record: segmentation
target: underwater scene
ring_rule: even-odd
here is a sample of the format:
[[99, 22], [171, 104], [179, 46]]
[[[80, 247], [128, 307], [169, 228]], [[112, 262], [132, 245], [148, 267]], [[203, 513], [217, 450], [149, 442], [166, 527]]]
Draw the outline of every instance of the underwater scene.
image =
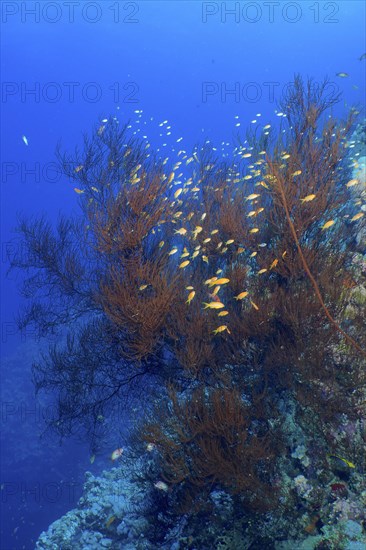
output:
[[79, 0], [1, 1], [1, 349], [0, 550], [366, 550], [366, 3], [360, 0], [319, 1]]

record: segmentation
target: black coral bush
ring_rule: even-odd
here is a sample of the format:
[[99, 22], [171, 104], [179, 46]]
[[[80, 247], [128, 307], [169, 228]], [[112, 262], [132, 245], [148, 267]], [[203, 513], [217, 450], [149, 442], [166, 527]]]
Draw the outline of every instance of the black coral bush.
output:
[[[98, 419], [106, 415], [117, 401], [127, 405], [134, 399], [161, 396], [155, 418], [151, 410], [140, 430], [142, 439], [156, 447], [163, 479], [177, 490], [184, 489], [191, 503], [201, 501], [204, 493], [217, 486], [242, 497], [248, 507], [258, 509], [274, 503], [271, 488], [278, 458], [284, 450], [278, 401], [285, 394], [297, 404], [297, 420], [303, 428], [323, 437], [329, 449], [334, 442], [329, 434], [342, 414], [357, 416], [364, 407], [366, 334], [362, 312], [347, 319], [347, 299], [358, 278], [351, 265], [356, 233], [365, 222], [347, 184], [351, 178], [347, 142], [356, 122], [353, 110], [346, 121], [336, 121], [328, 112], [337, 99], [326, 97], [326, 83], [319, 87], [298, 77], [281, 104], [288, 126], [285, 132], [273, 137], [269, 132], [249, 135], [247, 148], [239, 143], [230, 161], [222, 165], [208, 149], [196, 150], [191, 157], [182, 151], [175, 165], [170, 167], [112, 121], [84, 140], [84, 149], [69, 155], [57, 153], [65, 174], [76, 183], [83, 216], [77, 220], [61, 219], [55, 229], [44, 220], [23, 220], [19, 227], [27, 253], [15, 258], [12, 265], [28, 272], [23, 289], [31, 304], [20, 319], [21, 328], [33, 322], [41, 336], [68, 324], [70, 334], [65, 349], [55, 348], [33, 367], [36, 389], [54, 392], [58, 403], [57, 415], [49, 422], [63, 435], [84, 429], [96, 446], [101, 431]], [[311, 414], [311, 428], [305, 422]]]

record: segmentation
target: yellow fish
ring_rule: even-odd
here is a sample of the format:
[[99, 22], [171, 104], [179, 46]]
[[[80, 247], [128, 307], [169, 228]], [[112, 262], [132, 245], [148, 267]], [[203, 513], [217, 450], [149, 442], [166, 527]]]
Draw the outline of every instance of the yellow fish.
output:
[[195, 230], [193, 231], [192, 232], [194, 236], [194, 239], [196, 239], [197, 235], [201, 232], [203, 228], [200, 226], [196, 226]]
[[229, 245], [234, 243], [234, 239], [230, 239], [224, 244]]
[[141, 291], [147, 288], [148, 285], [146, 284], [144, 284], [140, 286], [139, 289]]
[[259, 183], [258, 181], [258, 185], [260, 185], [266, 188], [267, 189], [269, 189], [269, 187], [264, 181], [260, 181]]
[[115, 521], [116, 517], [115, 515], [114, 515], [110, 517], [106, 523], [106, 528], [109, 528], [111, 524]]
[[179, 197], [183, 190], [184, 189], [180, 188], [176, 190], [174, 194], [174, 197], [175, 199]]
[[215, 334], [215, 335], [222, 332], [227, 331], [230, 335], [231, 333], [226, 325], [222, 325], [220, 326], [212, 332]]
[[358, 179], [351, 179], [346, 185], [347, 188], [351, 187], [360, 183]]
[[175, 231], [175, 233], [181, 235], [185, 235], [187, 232], [188, 231], [184, 228], [180, 228], [180, 229]]
[[180, 269], [184, 268], [190, 264], [190, 261], [188, 260], [186, 260], [182, 262], [179, 266]]
[[272, 269], [277, 266], [279, 260], [277, 259], [275, 259], [271, 264], [269, 269], [271, 270]]
[[172, 255], [175, 254], [178, 250], [178, 248], [172, 248], [172, 249], [168, 254], [168, 255]]
[[202, 260], [206, 263], [210, 262], [209, 261], [207, 256], [206, 255], [202, 255]]
[[78, 194], [83, 194], [84, 192], [85, 191], [78, 188], [74, 188], [74, 191]]
[[211, 309], [221, 309], [225, 307], [223, 303], [215, 301], [212, 302], [208, 303], [206, 303], [204, 302], [205, 307], [204, 309], [210, 308]]
[[314, 194], [310, 194], [305, 197], [301, 199], [300, 198], [301, 202], [309, 202], [316, 198], [316, 195]]
[[245, 298], [249, 293], [250, 292], [244, 291], [242, 292], [236, 296], [235, 297], [236, 300], [241, 300]]
[[195, 291], [193, 290], [189, 293], [188, 298], [186, 302], [188, 304], [190, 304], [193, 299], [195, 295]]
[[253, 200], [261, 196], [258, 194], [253, 193], [246, 197], [246, 200]]
[[355, 468], [356, 467], [354, 463], [351, 462], [346, 459], [339, 456], [340, 455], [331, 454], [326, 455], [331, 458], [337, 458], [343, 462], [349, 467], [351, 468]]
[[303, 172], [300, 170], [295, 171], [292, 175], [294, 177], [299, 175]]
[[332, 226], [335, 222], [334, 220], [330, 220], [328, 221], [323, 225], [321, 229], [323, 230], [327, 229]]
[[262, 274], [266, 272], [267, 270], [267, 268], [262, 268], [264, 269], [260, 269], [258, 272], [258, 274]]
[[251, 233], [255, 233], [259, 232], [259, 228], [254, 228], [249, 231]]
[[253, 301], [249, 302], [251, 303], [254, 308], [254, 309], [259, 310], [259, 308]]
[[168, 183], [167, 181], [168, 184], [171, 183], [174, 178], [174, 174], [175, 176], [174, 172], [171, 172], [171, 173], [168, 179]]
[[209, 286], [218, 285], [226, 284], [230, 282], [230, 279], [226, 278], [218, 278], [220, 279], [215, 278], [215, 280], [213, 280], [209, 283], [208, 284]]
[[257, 251], [255, 251], [251, 253], [250, 256], [251, 257], [255, 257], [257, 255]]
[[218, 316], [222, 317], [227, 315], [230, 313], [226, 310], [220, 312], [219, 311]]
[[363, 217], [364, 216], [364, 212], [360, 212], [358, 213], [352, 217], [350, 221], [352, 221], [350, 222], [356, 221]]

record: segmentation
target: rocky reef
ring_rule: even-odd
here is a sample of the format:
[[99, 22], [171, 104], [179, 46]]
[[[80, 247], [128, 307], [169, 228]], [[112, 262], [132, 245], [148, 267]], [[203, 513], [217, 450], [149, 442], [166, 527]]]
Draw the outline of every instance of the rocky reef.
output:
[[[286, 466], [287, 474], [283, 477], [279, 509], [275, 511], [259, 516], [238, 513], [233, 497], [215, 489], [210, 496], [210, 512], [178, 516], [171, 514], [174, 498], [173, 494], [157, 488], [152, 481], [145, 481], [154, 461], [152, 456], [142, 457], [135, 466], [135, 471], [140, 470], [141, 480], [129, 476], [125, 464], [103, 471], [99, 477], [86, 472], [83, 494], [76, 507], [51, 525], [47, 531], [41, 534], [36, 545], [37, 550], [113, 549], [136, 550], [142, 549], [197, 550], [209, 550], [213, 548], [223, 550], [251, 549], [258, 548], [280, 550], [364, 550], [366, 543], [365, 521], [366, 497], [365, 472], [355, 471], [339, 460], [330, 466], [330, 472], [313, 472], [311, 457], [312, 450], [308, 442], [295, 446]], [[289, 412], [289, 428], [291, 431], [291, 412]], [[301, 433], [297, 433], [297, 440], [301, 441]]]

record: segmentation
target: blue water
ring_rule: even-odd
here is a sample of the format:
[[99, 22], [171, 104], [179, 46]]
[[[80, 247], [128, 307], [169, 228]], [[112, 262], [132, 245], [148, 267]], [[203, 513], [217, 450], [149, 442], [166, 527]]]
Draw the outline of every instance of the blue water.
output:
[[[2, 255], [1, 320], [2, 441], [1, 458], [2, 507], [0, 549], [31, 549], [40, 532], [66, 511], [75, 506], [86, 468], [98, 473], [106, 465], [111, 449], [107, 447], [91, 466], [87, 443], [71, 440], [60, 446], [58, 440], [38, 438], [44, 427], [42, 416], [45, 406], [36, 403], [30, 378], [30, 366], [45, 343], [39, 343], [31, 332], [21, 334], [16, 331], [14, 318], [21, 303], [14, 275], [5, 277], [14, 248], [12, 241], [18, 213], [37, 214], [45, 211], [52, 220], [60, 213], [78, 212], [78, 200], [71, 183], [56, 171], [54, 152], [58, 141], [71, 150], [81, 142], [82, 132], [87, 132], [104, 117], [117, 116], [121, 122], [129, 121], [138, 135], [146, 135], [155, 147], [168, 152], [209, 140], [219, 149], [261, 114], [261, 121], [276, 123], [277, 102], [296, 72], [320, 82], [326, 76], [330, 78], [329, 93], [343, 92], [343, 101], [335, 107], [335, 114], [343, 115], [346, 106], [364, 105], [366, 60], [358, 60], [365, 51], [365, 3], [361, 1], [313, 2], [257, 2], [143, 1], [17, 2], [3, 0], [1, 4], [1, 73], [2, 77], [1, 128], [1, 251]], [[158, 125], [165, 119], [171, 127], [171, 136]], [[347, 78], [335, 77], [340, 72], [349, 73]], [[26, 135], [28, 146], [21, 138]]]

